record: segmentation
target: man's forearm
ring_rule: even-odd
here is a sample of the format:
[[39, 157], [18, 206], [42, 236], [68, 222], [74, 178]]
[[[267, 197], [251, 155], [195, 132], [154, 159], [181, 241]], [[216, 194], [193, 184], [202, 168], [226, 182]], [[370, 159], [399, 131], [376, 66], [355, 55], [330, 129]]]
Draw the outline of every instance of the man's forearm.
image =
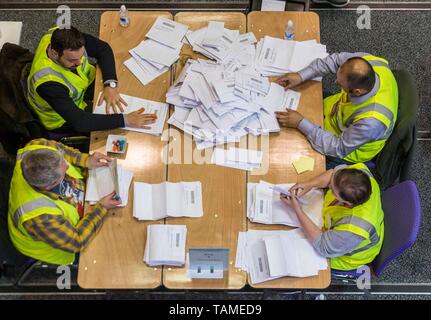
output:
[[312, 241], [319, 236], [322, 232], [314, 223], [302, 210], [303, 209], [299, 209], [299, 212], [296, 213], [298, 219], [300, 223], [305, 234], [310, 241]]
[[354, 57], [366, 55], [366, 53], [358, 52], [354, 53], [344, 52], [334, 53], [322, 59], [316, 59], [307, 67], [303, 69], [298, 72], [301, 77], [304, 81], [312, 79], [317, 77], [321, 77], [330, 73], [335, 74], [340, 66], [347, 60], [352, 57]]

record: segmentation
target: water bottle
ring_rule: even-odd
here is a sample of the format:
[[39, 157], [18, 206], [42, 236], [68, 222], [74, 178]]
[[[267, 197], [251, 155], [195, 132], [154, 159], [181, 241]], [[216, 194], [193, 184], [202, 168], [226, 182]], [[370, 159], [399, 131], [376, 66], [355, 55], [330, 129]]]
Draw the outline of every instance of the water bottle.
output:
[[123, 27], [128, 27], [130, 22], [129, 18], [128, 11], [125, 6], [126, 5], [121, 5], [120, 10], [120, 25]]
[[294, 40], [295, 35], [294, 34], [294, 28], [293, 21], [291, 20], [289, 20], [286, 26], [284, 35], [284, 39], [287, 40]]

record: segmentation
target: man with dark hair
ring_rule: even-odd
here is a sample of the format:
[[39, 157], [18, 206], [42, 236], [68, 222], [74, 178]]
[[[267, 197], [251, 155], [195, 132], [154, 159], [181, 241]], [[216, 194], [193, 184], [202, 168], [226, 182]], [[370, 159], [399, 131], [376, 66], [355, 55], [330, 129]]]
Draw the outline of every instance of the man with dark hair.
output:
[[297, 128], [305, 135], [316, 150], [327, 156], [327, 168], [332, 168], [338, 164], [349, 164], [369, 161], [373, 159], [383, 148], [387, 139], [391, 134], [396, 121], [398, 110], [398, 89], [396, 81], [385, 59], [363, 53], [335, 53], [323, 59], [316, 59], [309, 66], [298, 72], [288, 74], [278, 79], [277, 83], [288, 89], [296, 86], [305, 81], [331, 73], [336, 74], [336, 84], [341, 87], [341, 92], [324, 99], [324, 124], [323, 129], [302, 116], [299, 112], [290, 110], [275, 113], [281, 126]]
[[[380, 251], [383, 242], [384, 232], [384, 214], [382, 209], [379, 185], [365, 165], [360, 163], [349, 166], [340, 165], [307, 182], [295, 184], [290, 190], [292, 197], [281, 196], [281, 199], [295, 211], [305, 235], [319, 254], [324, 257], [331, 258], [331, 269], [340, 270], [353, 270], [374, 260]], [[302, 196], [313, 188], [328, 188], [324, 198], [323, 217], [324, 231], [311, 220], [303, 211], [296, 198]]]
[[99, 105], [105, 100], [107, 113], [112, 108], [114, 112], [123, 111], [126, 104], [120, 96], [118, 90], [118, 82], [115, 67], [115, 60], [111, 47], [107, 43], [87, 34], [79, 32], [76, 28], [64, 29], [51, 28], [42, 38], [36, 51], [28, 79], [27, 88], [27, 97], [30, 104], [47, 130], [61, 132], [87, 132], [111, 129], [128, 126], [142, 128], [154, 122], [157, 116], [153, 114], [142, 114], [142, 109], [125, 115], [119, 114], [100, 115], [91, 113], [93, 107], [87, 105], [86, 100], [92, 97], [96, 69], [89, 61], [89, 57], [96, 58], [101, 69], [105, 87], [100, 98]]
[[351, 168], [347, 168], [345, 169], [336, 171], [333, 175], [334, 182], [334, 186], [342, 186], [342, 188], [338, 188], [339, 192], [338, 193], [340, 197], [353, 206], [360, 205], [364, 203], [369, 199], [371, 192], [371, 185], [370, 180], [366, 173], [363, 171]]

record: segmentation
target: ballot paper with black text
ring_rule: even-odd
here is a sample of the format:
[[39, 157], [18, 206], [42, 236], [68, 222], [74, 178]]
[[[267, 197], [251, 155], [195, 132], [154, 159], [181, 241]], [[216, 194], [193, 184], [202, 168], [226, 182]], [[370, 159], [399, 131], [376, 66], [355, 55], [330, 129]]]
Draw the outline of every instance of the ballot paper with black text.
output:
[[202, 196], [202, 186], [200, 181], [195, 182], [180, 182], [176, 183], [166, 182], [158, 184], [150, 184], [139, 182], [134, 182], [134, 195], [133, 216], [139, 220], [157, 220], [169, 217], [200, 217], [203, 215]]
[[186, 243], [187, 229], [185, 225], [163, 225], [156, 224], [147, 226], [147, 237], [145, 247], [144, 260], [150, 267], [163, 265], [176, 266], [181, 266], [185, 264], [185, 247]]
[[[257, 183], [247, 183], [247, 216], [252, 222], [266, 224], [281, 224], [296, 227], [302, 227], [294, 210], [286, 204], [280, 198], [280, 189], [287, 190], [294, 185], [293, 183], [287, 184], [280, 184], [276, 185], [268, 183], [264, 181]], [[313, 221], [316, 226], [321, 227], [323, 223], [323, 219], [322, 215], [324, 194], [321, 189], [314, 188], [300, 198], [300, 205], [305, 214]]]
[[[168, 104], [164, 103], [140, 98], [123, 94], [119, 94], [122, 98], [127, 104], [123, 113], [121, 114], [127, 114], [139, 110], [143, 107], [144, 111], [143, 114], [155, 114], [157, 117], [155, 123], [146, 125], [149, 129], [129, 127], [123, 127], [127, 130], [134, 131], [151, 134], [152, 135], [161, 135], [163, 130], [167, 114], [168, 108]], [[106, 103], [107, 102], [103, 101], [100, 106], [98, 104], [94, 109], [94, 114], [106, 114]], [[100, 93], [99, 95], [98, 102], [100, 98]]]

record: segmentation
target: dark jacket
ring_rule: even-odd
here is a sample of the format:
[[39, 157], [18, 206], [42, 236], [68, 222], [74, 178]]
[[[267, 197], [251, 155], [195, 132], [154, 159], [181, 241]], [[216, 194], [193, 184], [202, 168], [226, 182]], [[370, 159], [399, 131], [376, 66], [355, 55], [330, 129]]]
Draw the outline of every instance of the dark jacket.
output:
[[404, 70], [393, 70], [396, 79], [398, 84], [399, 98], [399, 107], [397, 120], [393, 132], [387, 141], [384, 148], [377, 157], [376, 164], [376, 177], [382, 189], [385, 190], [395, 183], [399, 179], [402, 181], [410, 179], [411, 168], [416, 144], [416, 124], [419, 100], [415, 82], [411, 74]]
[[39, 124], [32, 112], [27, 105], [22, 84], [23, 78], [28, 71], [34, 56], [29, 50], [13, 44], [5, 43], [0, 53], [0, 140], [8, 154], [16, 154], [16, 150], [34, 137], [41, 136], [42, 132]]

